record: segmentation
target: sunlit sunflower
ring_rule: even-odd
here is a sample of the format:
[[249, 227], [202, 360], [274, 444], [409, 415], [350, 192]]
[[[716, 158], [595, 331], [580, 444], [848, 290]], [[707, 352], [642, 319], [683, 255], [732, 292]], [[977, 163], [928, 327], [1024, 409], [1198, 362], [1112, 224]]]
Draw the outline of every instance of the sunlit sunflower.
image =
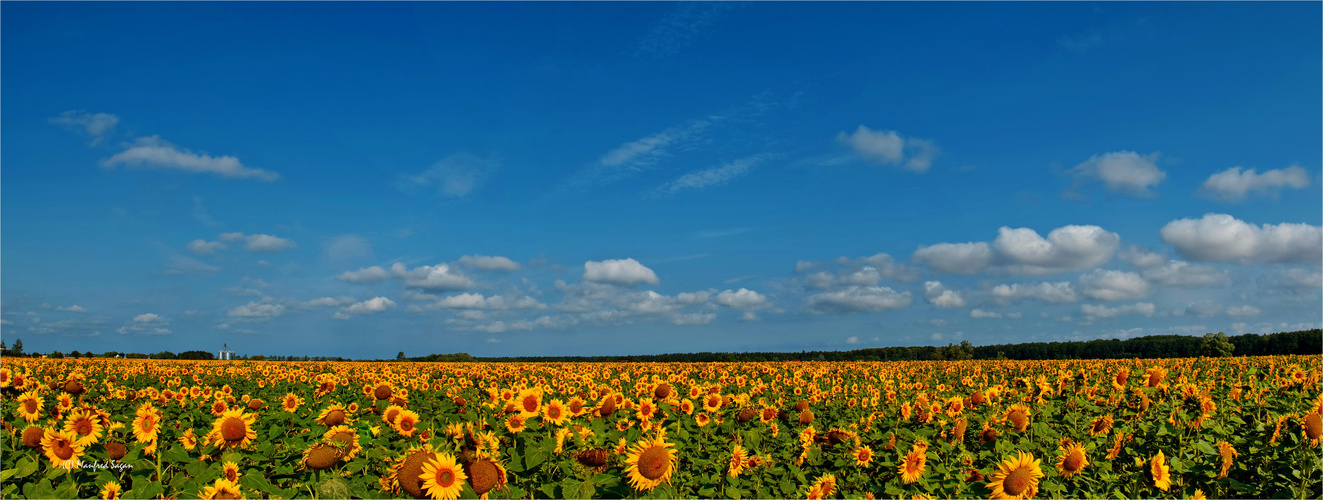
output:
[[700, 412], [695, 418], [697, 424], [700, 428], [706, 426], [710, 421], [709, 415], [705, 412]]
[[916, 444], [906, 456], [902, 459], [901, 463], [898, 467], [903, 483], [907, 484], [916, 482], [924, 473], [926, 469], [926, 448], [921, 448]]
[[404, 409], [404, 408], [397, 405], [389, 405], [382, 413], [383, 420], [389, 425], [393, 427], [395, 422], [399, 415]]
[[744, 468], [744, 465], [747, 459], [747, 454], [743, 447], [738, 443], [736, 443], [733, 448], [731, 457], [728, 468], [728, 473], [730, 477], [738, 477]]
[[207, 441], [217, 445], [222, 448], [247, 447], [256, 439], [256, 432], [254, 428], [255, 416], [244, 413], [242, 409], [230, 409], [214, 421], [212, 430], [207, 437]]
[[464, 481], [468, 479], [467, 475], [457, 463], [453, 455], [446, 453], [433, 453], [429, 459], [423, 464], [420, 475], [422, 486], [431, 498], [436, 499], [452, 500], [457, 498], [463, 490]]
[[218, 399], [211, 404], [211, 414], [218, 417], [223, 414], [229, 409], [226, 401], [222, 399]]
[[469, 484], [475, 493], [485, 498], [488, 492], [494, 489], [503, 489], [507, 483], [507, 471], [500, 462], [489, 458], [480, 458], [463, 464], [463, 469], [468, 478]]
[[44, 408], [44, 402], [42, 397], [35, 390], [31, 390], [24, 393], [18, 397], [18, 402], [17, 411], [18, 415], [30, 423], [39, 419]]
[[67, 393], [62, 393], [57, 396], [57, 407], [61, 412], [65, 412], [71, 410], [73, 406], [73, 398]]
[[1007, 411], [1004, 418], [1011, 423], [1016, 432], [1022, 432], [1028, 427], [1029, 423], [1030, 411], [1025, 405], [1016, 404], [1011, 406]]
[[53, 429], [46, 429], [41, 443], [46, 457], [50, 460], [53, 468], [61, 468], [70, 469], [79, 467], [81, 457], [83, 453], [84, 447], [77, 444], [77, 434], [67, 431], [57, 431]]
[[636, 413], [636, 417], [641, 421], [650, 421], [655, 413], [656, 411], [656, 406], [653, 400], [649, 398], [642, 398], [637, 402]]
[[1323, 415], [1313, 412], [1309, 412], [1302, 419], [1303, 435], [1309, 442], [1310, 446], [1314, 447], [1318, 447], [1323, 436]]
[[869, 446], [862, 446], [852, 451], [855, 465], [862, 467], [868, 467], [873, 459], [873, 452]]
[[558, 426], [564, 425], [569, 417], [569, 412], [564, 405], [559, 399], [553, 399], [544, 406], [542, 413], [544, 420]]
[[365, 386], [365, 391], [372, 397], [378, 400], [390, 400], [396, 391], [394, 384], [388, 381], [382, 381], [370, 386]]
[[237, 483], [227, 480], [223, 478], [219, 478], [210, 486], [203, 487], [198, 496], [203, 499], [242, 499], [246, 498], [243, 494], [240, 487]]
[[222, 470], [222, 478], [237, 484], [241, 475], [238, 464], [232, 461], [227, 461], [223, 463]]
[[631, 448], [626, 459], [626, 473], [633, 488], [640, 491], [651, 491], [663, 482], [669, 483], [677, 461], [677, 455], [672, 449], [675, 444], [664, 442], [664, 430], [651, 441], [642, 441]]
[[541, 401], [542, 395], [542, 391], [535, 388], [521, 390], [515, 400], [516, 408], [525, 419], [533, 418], [540, 415], [542, 403]]
[[1035, 497], [1038, 490], [1038, 480], [1045, 476], [1041, 470], [1041, 460], [1035, 460], [1032, 455], [1023, 451], [1017, 451], [1017, 457], [1003, 460], [999, 465], [988, 486], [992, 491], [992, 499], [1023, 499]]
[[348, 413], [345, 407], [335, 402], [331, 402], [327, 407], [322, 410], [316, 420], [317, 423], [328, 427], [335, 427], [349, 422]]
[[1168, 491], [1171, 484], [1171, 480], [1169, 467], [1166, 463], [1165, 454], [1160, 450], [1151, 460], [1149, 464], [1150, 473], [1156, 487], [1164, 491]]
[[158, 409], [154, 408], [150, 402], [144, 404], [137, 409], [136, 416], [132, 428], [133, 433], [137, 442], [144, 443], [155, 442], [160, 429], [161, 413]]
[[1111, 430], [1113, 423], [1113, 417], [1109, 414], [1097, 418], [1092, 421], [1089, 432], [1091, 437], [1094, 436], [1107, 434]]
[[191, 450], [195, 449], [198, 443], [197, 438], [195, 434], [194, 429], [190, 427], [185, 430], [180, 437], [180, 442], [186, 450]]
[[282, 400], [282, 408], [285, 412], [292, 413], [296, 412], [298, 410], [299, 406], [303, 404], [304, 400], [293, 393], [287, 393]]
[[704, 409], [709, 412], [716, 412], [723, 406], [723, 397], [719, 394], [708, 394], [703, 401]]
[[419, 414], [410, 410], [401, 410], [393, 423], [392, 428], [401, 435], [405, 437], [411, 437], [417, 429], [417, 425], [420, 420]]
[[1060, 447], [1061, 454], [1057, 458], [1056, 468], [1062, 478], [1069, 478], [1083, 470], [1089, 463], [1086, 457], [1086, 451], [1079, 443], [1071, 442]]
[[85, 447], [97, 442], [102, 434], [102, 429], [99, 416], [92, 412], [85, 409], [79, 409], [70, 413], [65, 419], [64, 430], [73, 433], [77, 436], [77, 440], [78, 444]]
[[102, 487], [99, 492], [100, 498], [104, 500], [115, 500], [119, 499], [122, 493], [122, 486], [118, 483], [114, 481], [107, 481]]
[[505, 428], [511, 433], [519, 433], [526, 429], [525, 419], [519, 415], [511, 415], [505, 419]]
[[1192, 496], [1191, 495], [1191, 500], [1207, 500], [1207, 497], [1201, 489], [1196, 489]]
[[334, 443], [341, 447], [346, 451], [344, 460], [351, 460], [356, 456], [361, 447], [358, 443], [358, 435], [355, 429], [348, 426], [340, 425], [330, 429], [322, 436], [325, 441]]
[[811, 487], [807, 498], [812, 499], [819, 499], [828, 497], [832, 495], [836, 488], [836, 479], [834, 474], [827, 474], [815, 480]]
[[1217, 443], [1218, 452], [1221, 458], [1220, 472], [1216, 479], [1221, 479], [1226, 477], [1230, 468], [1233, 464], [1235, 459], [1238, 455], [1238, 453], [1231, 444], [1225, 441], [1221, 441]]

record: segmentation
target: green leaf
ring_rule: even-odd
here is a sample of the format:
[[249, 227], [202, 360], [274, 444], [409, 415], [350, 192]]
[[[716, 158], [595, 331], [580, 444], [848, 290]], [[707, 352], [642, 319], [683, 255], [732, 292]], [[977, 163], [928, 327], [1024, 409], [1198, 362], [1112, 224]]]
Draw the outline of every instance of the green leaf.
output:
[[24, 487], [24, 496], [28, 498], [37, 498], [41, 499], [54, 498], [63, 498], [57, 495], [49, 479], [43, 479], [39, 482], [34, 484], [28, 484], [32, 488]]
[[584, 499], [593, 498], [596, 492], [594, 484], [590, 481], [579, 481], [576, 479], [568, 478], [561, 482], [562, 492], [566, 498], [575, 498]]
[[325, 480], [318, 484], [316, 490], [320, 498], [349, 498], [350, 488], [348, 482], [342, 478], [337, 477], [333, 477]]
[[539, 490], [550, 498], [560, 498], [560, 495], [556, 495], [556, 490], [557, 484], [553, 483], [548, 483], [541, 486]]
[[14, 477], [19, 478], [23, 478], [32, 474], [38, 470], [38, 464], [27, 457], [21, 457], [18, 461], [14, 470], [15, 472]]
[[547, 458], [549, 454], [548, 451], [538, 448], [535, 448], [527, 450], [527, 455], [525, 458], [525, 470], [533, 469], [544, 462]]
[[134, 488], [122, 495], [127, 498], [155, 498], [161, 494], [164, 490], [160, 482], [150, 482], [144, 481], [140, 484], [136, 484]]

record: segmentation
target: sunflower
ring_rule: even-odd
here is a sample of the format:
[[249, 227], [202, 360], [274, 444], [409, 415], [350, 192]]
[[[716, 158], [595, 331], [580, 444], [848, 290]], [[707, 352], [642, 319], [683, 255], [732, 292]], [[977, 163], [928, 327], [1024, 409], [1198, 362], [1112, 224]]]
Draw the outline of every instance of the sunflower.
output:
[[728, 471], [730, 477], [738, 477], [744, 468], [744, 465], [747, 459], [747, 454], [740, 444], [736, 443], [734, 446], [729, 464]]
[[1057, 459], [1056, 469], [1063, 478], [1069, 478], [1074, 475], [1079, 473], [1085, 467], [1089, 465], [1086, 455], [1086, 451], [1079, 443], [1069, 442], [1059, 448], [1062, 453]]
[[572, 435], [573, 431], [568, 428], [561, 427], [556, 430], [554, 436], [556, 446], [553, 452], [555, 454], [559, 454], [563, 453], [565, 440]]
[[219, 478], [210, 486], [203, 487], [198, 496], [203, 499], [242, 499], [246, 498], [243, 494], [238, 484], [223, 478]]
[[807, 496], [810, 499], [819, 499], [828, 497], [832, 495], [836, 488], [836, 477], [832, 474], [826, 474], [814, 481]]
[[992, 482], [988, 485], [992, 492], [992, 499], [1020, 499], [1031, 498], [1036, 495], [1038, 488], [1038, 480], [1045, 476], [1041, 470], [1041, 460], [1035, 460], [1032, 455], [1023, 451], [1017, 451], [1017, 457], [1006, 459], [999, 464], [998, 469], [992, 476]]
[[869, 446], [862, 446], [852, 451], [852, 456], [853, 454], [855, 464], [860, 467], [866, 467], [870, 465], [873, 458], [873, 452]]
[[423, 498], [424, 493], [421, 487], [422, 481], [421, 477], [422, 467], [433, 454], [433, 449], [429, 444], [425, 444], [420, 447], [408, 449], [404, 455], [393, 461], [386, 474], [381, 477], [380, 482], [385, 490], [396, 494], [401, 490], [415, 498]]
[[709, 415], [705, 412], [700, 412], [696, 417], [696, 422], [699, 427], [705, 427], [710, 421]]
[[1113, 423], [1113, 417], [1109, 414], [1097, 418], [1092, 421], [1089, 432], [1091, 437], [1102, 434], [1103, 435], [1107, 434], [1111, 430]]
[[184, 431], [180, 438], [180, 443], [184, 446], [186, 450], [191, 450], [195, 449], [198, 443], [197, 438], [195, 434], [194, 429], [190, 427]]
[[237, 484], [241, 475], [237, 463], [230, 461], [223, 462], [222, 474], [222, 478]]
[[388, 381], [381, 381], [373, 385], [364, 387], [366, 393], [378, 400], [390, 400], [396, 391], [394, 384]]
[[542, 413], [543, 419], [557, 426], [563, 425], [567, 421], [569, 413], [562, 402], [558, 399], [553, 399], [544, 406]]
[[535, 388], [521, 390], [516, 398], [516, 408], [525, 419], [535, 417], [540, 415], [542, 392]]
[[709, 412], [716, 412], [723, 406], [723, 397], [718, 393], [713, 393], [705, 397], [703, 403], [705, 410]]
[[53, 429], [46, 429], [41, 444], [46, 457], [51, 461], [53, 468], [61, 468], [70, 469], [79, 467], [80, 459], [84, 449], [82, 445], [77, 444], [77, 436], [74, 432], [66, 431], [57, 431]]
[[636, 415], [640, 421], [650, 421], [656, 411], [656, 407], [652, 399], [648, 398], [641, 398], [637, 404]]
[[102, 433], [102, 429], [99, 416], [85, 409], [79, 409], [69, 414], [65, 421], [64, 430], [75, 434], [78, 438], [78, 444], [85, 447], [91, 444], [98, 442]]
[[225, 400], [217, 400], [212, 403], [211, 408], [211, 414], [218, 417], [223, 414], [229, 409], [227, 404]]
[[908, 454], [903, 458], [902, 463], [897, 467], [902, 477], [902, 481], [907, 484], [916, 482], [924, 473], [926, 468], [926, 449], [919, 447], [917, 442]]
[[1150, 460], [1150, 473], [1156, 487], [1164, 491], [1168, 491], [1171, 484], [1171, 479], [1169, 467], [1165, 462], [1166, 460], [1165, 456], [1161, 450]]
[[118, 483], [114, 481], [109, 481], [103, 485], [99, 492], [100, 497], [104, 500], [115, 500], [119, 499], [122, 493], [122, 486]]
[[1309, 412], [1302, 419], [1303, 433], [1305, 438], [1310, 441], [1310, 446], [1316, 447], [1320, 445], [1321, 438], [1323, 438], [1323, 415], [1313, 412]]
[[361, 447], [358, 443], [358, 436], [357, 431], [347, 426], [341, 425], [332, 428], [322, 435], [323, 439], [329, 442], [336, 443], [345, 449], [346, 453], [344, 459], [349, 460], [353, 459], [357, 454]]
[[505, 420], [505, 426], [510, 433], [519, 433], [526, 429], [525, 419], [519, 415], [512, 415]]
[[1206, 500], [1207, 498], [1201, 489], [1196, 489], [1194, 493], [1191, 497], [1192, 500]]
[[34, 422], [39, 419], [44, 408], [44, 402], [42, 397], [34, 390], [26, 392], [19, 396], [17, 409], [18, 415], [30, 423]]
[[408, 410], [401, 410], [395, 419], [392, 428], [401, 435], [407, 437], [411, 437], [416, 430], [417, 423], [420, 421], [420, 416], [415, 412]]
[[569, 416], [577, 416], [581, 415], [587, 411], [586, 404], [583, 398], [576, 396], [569, 400], [566, 410]]
[[335, 466], [345, 456], [344, 449], [340, 447], [337, 443], [320, 442], [312, 445], [305, 450], [302, 456], [300, 469], [327, 470]]
[[637, 444], [630, 450], [626, 460], [627, 467], [625, 471], [633, 488], [642, 491], [650, 491], [663, 482], [669, 483], [677, 461], [676, 453], [672, 450], [675, 444], [664, 442], [664, 429], [652, 441], [643, 441]]
[[133, 433], [138, 443], [155, 443], [159, 432], [159, 424], [161, 420], [161, 413], [148, 402], [139, 407], [136, 412], [136, 417], [133, 423]]
[[296, 412], [299, 406], [303, 404], [304, 400], [291, 392], [283, 396], [282, 404], [282, 408], [285, 412], [292, 413]]
[[1217, 479], [1221, 479], [1226, 477], [1229, 469], [1238, 455], [1238, 453], [1231, 444], [1225, 441], [1221, 441], [1217, 443], [1218, 452], [1221, 458], [1221, 467]]
[[245, 447], [249, 446], [257, 437], [254, 429], [255, 415], [245, 415], [241, 409], [231, 409], [215, 420], [212, 430], [207, 437], [207, 442], [216, 444], [222, 448]]
[[486, 497], [487, 493], [494, 489], [503, 489], [507, 483], [507, 471], [500, 462], [486, 458], [480, 458], [464, 464], [463, 469], [468, 478], [471, 487], [476, 494]]
[[462, 468], [458, 465], [454, 456], [447, 453], [433, 453], [423, 465], [419, 477], [422, 481], [422, 486], [431, 498], [436, 499], [452, 500], [458, 498], [463, 489], [464, 482], [469, 478]]
[[1005, 419], [1009, 421], [1017, 432], [1023, 432], [1028, 427], [1030, 414], [1028, 407], [1018, 404], [1012, 405], [1005, 415]]

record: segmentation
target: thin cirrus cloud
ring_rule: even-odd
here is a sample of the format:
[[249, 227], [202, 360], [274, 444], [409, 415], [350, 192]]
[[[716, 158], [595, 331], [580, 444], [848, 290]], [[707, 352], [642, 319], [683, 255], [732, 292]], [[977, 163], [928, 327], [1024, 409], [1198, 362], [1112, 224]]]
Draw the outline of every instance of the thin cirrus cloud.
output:
[[675, 55], [694, 43], [728, 12], [736, 8], [737, 4], [722, 2], [679, 3], [669, 12], [641, 38], [634, 57], [661, 59]]
[[940, 149], [931, 140], [903, 137], [895, 131], [885, 130], [873, 130], [864, 125], [860, 125], [853, 133], [839, 132], [836, 140], [850, 147], [859, 158], [877, 165], [895, 165], [914, 172], [921, 173], [929, 169], [936, 156], [940, 154]]
[[241, 232], [221, 233], [216, 242], [206, 242], [202, 240], [195, 240], [189, 244], [189, 248], [196, 252], [195, 247], [208, 249], [213, 251], [226, 248], [221, 242], [243, 242], [247, 250], [257, 252], [273, 253], [296, 247], [297, 246], [293, 240], [265, 234], [256, 234], [246, 235]]
[[156, 136], [138, 138], [124, 150], [100, 162], [103, 167], [109, 169], [122, 165], [128, 168], [215, 174], [228, 179], [253, 179], [266, 182], [271, 182], [279, 179], [279, 174], [263, 169], [244, 166], [238, 159], [232, 156], [219, 156], [215, 157], [182, 149]]
[[91, 138], [89, 145], [97, 145], [113, 130], [120, 120], [116, 115], [105, 113], [90, 113], [80, 110], [76, 111], [72, 110], [63, 112], [59, 116], [48, 119], [49, 123], [61, 125], [84, 133]]
[[1093, 156], [1084, 162], [1071, 169], [1069, 173], [1075, 178], [1075, 185], [1062, 196], [1069, 198], [1082, 197], [1074, 190], [1082, 185], [1094, 181], [1101, 181], [1108, 192], [1144, 198], [1155, 197], [1156, 193], [1152, 189], [1166, 179], [1166, 173], [1157, 167], [1158, 153], [1142, 155], [1132, 151], [1116, 151]]
[[1160, 231], [1163, 241], [1174, 246], [1179, 253], [1188, 259], [1198, 261], [1235, 262], [1246, 264], [1257, 262], [1266, 263], [1317, 263], [1323, 260], [1323, 231], [1320, 227], [1302, 223], [1287, 223], [1258, 225], [1246, 222], [1226, 214], [1209, 213], [1198, 219], [1185, 218], [1169, 222]]
[[760, 163], [769, 158], [769, 156], [760, 154], [738, 159], [714, 168], [696, 171], [686, 174], [653, 190], [653, 196], [671, 195], [686, 190], [695, 190], [724, 184], [748, 173]]
[[395, 186], [402, 191], [410, 194], [428, 191], [434, 191], [449, 198], [465, 198], [483, 186], [493, 174], [501, 168], [501, 160], [494, 156], [481, 157], [467, 153], [459, 153], [445, 157], [422, 172], [397, 176]]
[[1291, 166], [1283, 169], [1268, 170], [1260, 174], [1253, 168], [1242, 171], [1241, 167], [1235, 167], [1213, 174], [1199, 187], [1199, 192], [1213, 198], [1230, 202], [1241, 201], [1250, 193], [1262, 195], [1276, 196], [1282, 188], [1292, 188], [1299, 189], [1307, 187], [1310, 182], [1310, 175], [1300, 166]]
[[1071, 225], [1053, 229], [1045, 239], [1032, 229], [1001, 227], [994, 242], [942, 243], [919, 247], [912, 255], [911, 260], [942, 272], [969, 275], [986, 270], [1015, 275], [1040, 276], [1094, 268], [1110, 260], [1119, 245], [1120, 236], [1096, 226], [1083, 226]]

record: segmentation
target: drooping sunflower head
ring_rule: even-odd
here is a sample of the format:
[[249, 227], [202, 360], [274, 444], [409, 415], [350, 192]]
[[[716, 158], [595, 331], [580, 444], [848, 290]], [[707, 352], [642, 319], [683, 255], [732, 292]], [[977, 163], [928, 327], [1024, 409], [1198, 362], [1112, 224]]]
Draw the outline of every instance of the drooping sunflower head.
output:
[[394, 385], [388, 381], [381, 381], [372, 386], [371, 393], [374, 398], [378, 400], [390, 400], [394, 394], [395, 390]]
[[452, 500], [457, 498], [463, 490], [464, 482], [469, 478], [462, 468], [458, 465], [454, 456], [447, 453], [433, 453], [422, 466], [419, 477], [422, 481], [422, 486], [431, 498], [445, 500]]
[[383, 420], [389, 425], [393, 427], [399, 415], [404, 409], [397, 405], [389, 405], [382, 413]]
[[1321, 436], [1323, 438], [1323, 416], [1317, 413], [1311, 412], [1303, 416], [1303, 432], [1306, 438], [1313, 441], [1314, 446], [1318, 444]]
[[1012, 405], [1005, 415], [1005, 417], [1012, 425], [1017, 432], [1022, 432], [1028, 427], [1030, 414], [1028, 407], [1018, 404]]
[[236, 408], [227, 411], [214, 421], [212, 430], [208, 437], [209, 441], [223, 448], [246, 447], [253, 443], [256, 438], [256, 432], [254, 428], [255, 419], [253, 415], [245, 414], [242, 409]]
[[676, 445], [666, 442], [661, 435], [652, 440], [640, 442], [631, 449], [626, 459], [626, 473], [633, 488], [642, 491], [651, 491], [663, 482], [669, 482], [674, 471], [677, 460], [677, 456], [672, 448]]
[[333, 443], [321, 442], [312, 445], [304, 452], [301, 463], [303, 468], [315, 470], [326, 470], [330, 469], [340, 462], [345, 455], [345, 449]]
[[315, 421], [320, 424], [329, 427], [333, 427], [348, 423], [349, 421], [347, 409], [338, 403], [333, 402], [323, 410]]
[[744, 465], [747, 459], [747, 455], [745, 451], [739, 443], [735, 443], [733, 448], [731, 458], [729, 463], [728, 472], [731, 477], [738, 477], [744, 468]]
[[1079, 443], [1071, 442], [1060, 448], [1061, 454], [1057, 459], [1056, 469], [1063, 478], [1069, 478], [1083, 470], [1089, 463], [1086, 456], [1086, 451]]
[[1037, 494], [1038, 488], [1038, 480], [1045, 476], [1041, 470], [1041, 460], [1035, 460], [1032, 455], [1023, 451], [1018, 451], [1016, 457], [1006, 459], [998, 465], [998, 469], [993, 475], [989, 487], [992, 491], [992, 499], [1022, 499], [1031, 498]]
[[1097, 418], [1093, 420], [1090, 429], [1090, 436], [1095, 436], [1101, 434], [1107, 434], [1111, 429], [1113, 422], [1113, 417], [1109, 414]]
[[1170, 487], [1170, 479], [1169, 467], [1165, 462], [1165, 456], [1160, 449], [1157, 454], [1150, 460], [1149, 466], [1151, 476], [1154, 482], [1155, 487], [1167, 491]]
[[358, 443], [358, 435], [355, 429], [348, 426], [341, 425], [329, 429], [323, 436], [324, 440], [345, 449], [345, 460], [351, 460], [356, 456], [361, 447]]
[[27, 426], [22, 433], [22, 441], [24, 445], [30, 448], [40, 448], [46, 430], [41, 427], [33, 425], [34, 426]]
[[478, 458], [464, 464], [463, 469], [474, 492], [479, 495], [484, 495], [494, 489], [502, 489], [507, 483], [507, 471], [500, 462], [487, 458]]

